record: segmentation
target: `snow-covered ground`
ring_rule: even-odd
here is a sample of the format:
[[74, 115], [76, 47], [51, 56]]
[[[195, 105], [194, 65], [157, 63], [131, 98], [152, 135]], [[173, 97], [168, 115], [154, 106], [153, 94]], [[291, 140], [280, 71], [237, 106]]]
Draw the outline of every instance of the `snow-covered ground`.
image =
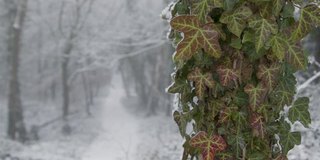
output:
[[5, 138], [0, 136], [0, 159], [6, 155], [12, 157], [20, 158], [20, 160], [175, 160], [179, 159], [182, 150], [181, 146], [182, 140], [174, 123], [170, 117], [163, 115], [152, 117], [139, 116], [133, 113], [129, 106], [130, 102], [126, 102], [125, 94], [120, 77], [115, 77], [113, 84], [108, 93], [99, 98], [94, 109], [94, 117], [87, 117], [84, 113], [75, 115], [69, 120], [71, 126], [73, 130], [70, 136], [61, 135], [61, 129], [62, 123], [58, 122], [40, 132], [41, 139], [37, 142], [32, 143], [25, 145], [10, 141]]

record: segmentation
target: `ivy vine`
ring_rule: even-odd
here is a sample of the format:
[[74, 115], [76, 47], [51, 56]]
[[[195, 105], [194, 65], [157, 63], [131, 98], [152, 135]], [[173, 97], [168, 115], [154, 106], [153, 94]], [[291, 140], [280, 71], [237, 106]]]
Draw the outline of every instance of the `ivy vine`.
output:
[[[307, 58], [301, 47], [301, 40], [316, 27], [320, 26], [320, 13], [319, 2], [312, 0], [179, 0], [170, 6], [172, 17], [170, 21], [171, 29], [169, 37], [177, 48], [172, 58], [176, 66], [173, 76], [174, 83], [168, 88], [168, 92], [176, 94], [179, 100], [178, 109], [173, 113], [174, 119], [179, 127], [181, 135], [185, 138], [183, 160], [192, 159], [215, 160], [267, 160], [271, 159], [280, 160], [287, 160], [287, 153], [296, 145], [301, 143], [301, 132], [293, 132], [288, 121], [292, 122], [299, 121], [307, 128], [311, 122], [310, 115], [308, 108], [310, 100], [306, 97], [295, 98], [296, 90], [296, 80], [293, 74], [297, 71], [307, 69]], [[187, 131], [188, 126], [192, 126], [192, 131]], [[284, 112], [286, 105], [288, 111]]]

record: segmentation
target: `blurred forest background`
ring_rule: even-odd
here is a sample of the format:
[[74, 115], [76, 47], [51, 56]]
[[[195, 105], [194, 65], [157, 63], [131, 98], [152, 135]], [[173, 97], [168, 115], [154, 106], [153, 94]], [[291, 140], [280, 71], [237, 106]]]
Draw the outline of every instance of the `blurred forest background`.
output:
[[[179, 132], [172, 119], [172, 110], [174, 106], [174, 96], [166, 93], [165, 88], [170, 85], [171, 81], [170, 75], [174, 68], [171, 59], [174, 50], [167, 37], [169, 27], [167, 21], [160, 18], [170, 19], [169, 7], [162, 11], [172, 0], [12, 0], [0, 0], [0, 160], [125, 160], [176, 160], [180, 157], [183, 140], [179, 137]], [[320, 94], [320, 30], [316, 30], [304, 40], [306, 54], [310, 54], [310, 70], [296, 74], [299, 81], [299, 94], [311, 96], [312, 130], [305, 130], [296, 123], [296, 129], [304, 132], [303, 144], [290, 153], [292, 159], [302, 160], [320, 156], [320, 102], [319, 98]]]

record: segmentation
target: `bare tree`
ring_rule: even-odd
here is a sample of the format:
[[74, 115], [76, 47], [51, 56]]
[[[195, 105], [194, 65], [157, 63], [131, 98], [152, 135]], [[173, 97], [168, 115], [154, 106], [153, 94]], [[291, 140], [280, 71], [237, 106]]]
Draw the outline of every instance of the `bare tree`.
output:
[[19, 76], [18, 78], [19, 70], [19, 57], [21, 50], [21, 36], [22, 36], [24, 20], [26, 15], [27, 7], [27, 0], [20, 0], [15, 2], [11, 0], [5, 0], [6, 4], [9, 10], [8, 14], [10, 25], [8, 32], [8, 50], [10, 57], [11, 62], [10, 64], [11, 68], [10, 77], [9, 87], [8, 102], [8, 131], [7, 133], [9, 137], [14, 140], [19, 140], [23, 142], [25, 141], [27, 136], [26, 129], [24, 124], [23, 109], [21, 101], [20, 93]]

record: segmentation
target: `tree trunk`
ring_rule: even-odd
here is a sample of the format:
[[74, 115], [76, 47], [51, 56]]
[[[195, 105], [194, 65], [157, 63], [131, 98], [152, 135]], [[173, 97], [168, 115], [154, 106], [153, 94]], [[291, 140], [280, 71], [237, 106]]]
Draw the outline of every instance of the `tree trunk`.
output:
[[73, 47], [72, 40], [73, 39], [72, 35], [71, 35], [66, 44], [63, 54], [61, 68], [62, 66], [62, 89], [63, 109], [63, 116], [65, 120], [69, 114], [69, 92], [70, 88], [68, 82], [69, 75], [68, 72], [68, 66], [70, 57], [69, 57], [71, 53]]
[[24, 123], [23, 110], [21, 102], [20, 92], [19, 77], [18, 78], [19, 70], [19, 58], [21, 47], [21, 38], [23, 26], [27, 8], [27, 0], [20, 0], [17, 7], [13, 2], [6, 1], [9, 5], [9, 14], [13, 14], [14, 19], [11, 20], [11, 25], [9, 30], [8, 51], [10, 53], [11, 67], [9, 87], [8, 102], [8, 129], [7, 133], [9, 138], [13, 140], [18, 140], [22, 142], [26, 140], [27, 134], [26, 136], [26, 131]]

